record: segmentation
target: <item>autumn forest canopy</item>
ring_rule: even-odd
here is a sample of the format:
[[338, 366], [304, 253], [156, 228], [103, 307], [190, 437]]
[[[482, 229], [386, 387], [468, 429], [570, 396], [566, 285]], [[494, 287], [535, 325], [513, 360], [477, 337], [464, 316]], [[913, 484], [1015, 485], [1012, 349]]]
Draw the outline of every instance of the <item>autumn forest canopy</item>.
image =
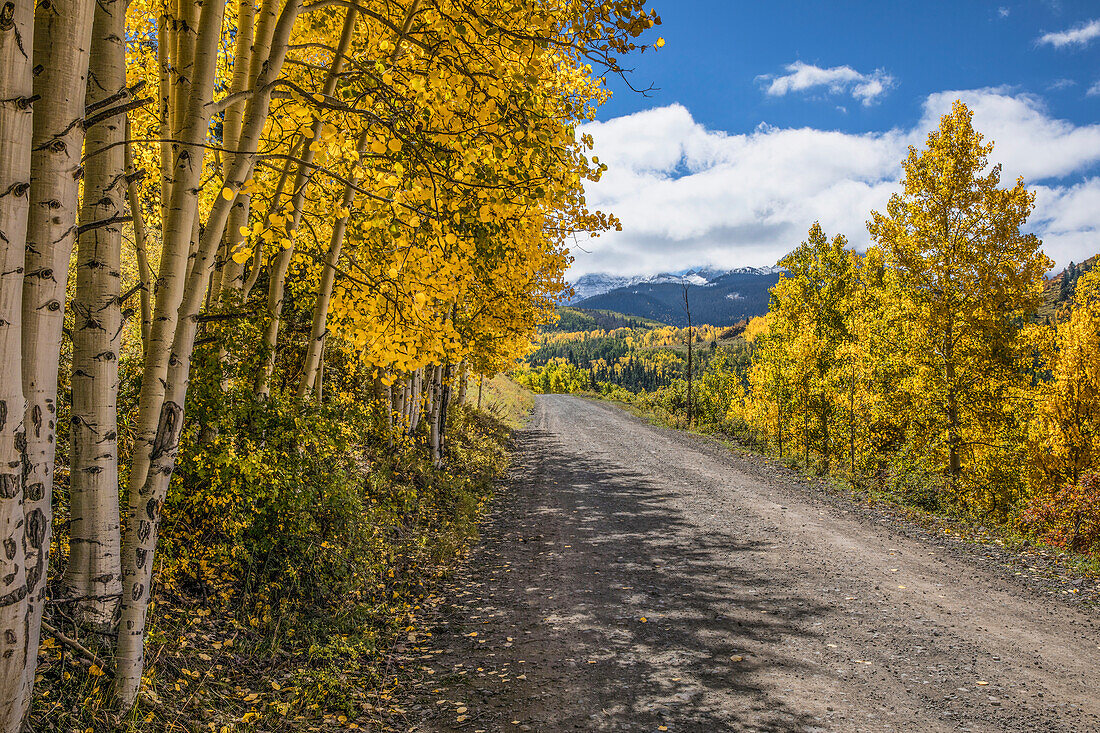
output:
[[606, 97], [601, 76], [623, 73], [620, 57], [647, 49], [638, 38], [660, 19], [639, 0], [608, 2], [473, 0], [116, 2], [11, 0], [0, 7], [0, 530], [0, 730], [17, 731], [31, 708], [33, 725], [59, 726], [75, 700], [58, 701], [62, 678], [76, 691], [74, 728], [157, 710], [160, 685], [148, 663], [162, 597], [166, 611], [193, 592], [229, 595], [256, 625], [279, 622], [298, 594], [321, 607], [348, 592], [369, 596], [359, 607], [403, 597], [392, 559], [404, 533], [429, 550], [480, 489], [459, 482], [498, 460], [486, 424], [461, 427], [452, 446], [447, 427], [474, 419], [463, 411], [468, 377], [495, 374], [522, 354], [536, 324], [548, 318], [567, 263], [569, 239], [615, 226], [613, 218], [586, 208], [583, 186], [603, 170], [575, 130]]

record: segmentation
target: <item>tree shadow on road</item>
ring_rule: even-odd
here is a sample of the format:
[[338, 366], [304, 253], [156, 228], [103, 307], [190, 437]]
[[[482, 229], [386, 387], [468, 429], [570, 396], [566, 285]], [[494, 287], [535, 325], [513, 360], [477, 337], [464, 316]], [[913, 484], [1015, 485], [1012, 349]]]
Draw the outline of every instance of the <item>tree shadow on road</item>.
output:
[[[821, 720], [787, 704], [776, 679], [796, 680], [808, 672], [807, 662], [784, 653], [785, 640], [808, 635], [809, 619], [829, 609], [817, 599], [802, 596], [769, 575], [763, 561], [772, 543], [704, 529], [686, 513], [676, 481], [651, 476], [580, 448], [569, 447], [548, 431], [531, 427], [520, 435], [515, 466], [465, 570], [457, 578], [432, 631], [432, 641], [419, 651], [440, 674], [424, 678], [420, 694], [413, 695], [404, 724], [418, 730], [577, 730], [700, 731], [733, 730], [785, 731], [821, 729]], [[462, 721], [455, 712], [460, 706], [469, 709]]]

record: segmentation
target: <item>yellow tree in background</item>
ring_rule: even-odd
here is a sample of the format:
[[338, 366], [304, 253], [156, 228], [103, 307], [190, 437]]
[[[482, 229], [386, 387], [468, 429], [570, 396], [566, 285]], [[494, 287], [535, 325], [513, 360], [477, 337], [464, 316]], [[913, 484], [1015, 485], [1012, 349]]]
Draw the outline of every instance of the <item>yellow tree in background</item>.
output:
[[[896, 341], [909, 370], [901, 384], [914, 413], [909, 426], [909, 442], [927, 446], [928, 469], [942, 473], [955, 494], [974, 487], [982, 474], [1002, 462], [1006, 432], [1018, 429], [1016, 413], [1030, 355], [1027, 329], [1021, 319], [1041, 303], [1043, 274], [1053, 264], [1040, 250], [1038, 238], [1020, 232], [1035, 202], [1021, 179], [1009, 188], [1000, 187], [1000, 166], [989, 167], [989, 155], [993, 148], [972, 126], [972, 112], [958, 100], [929, 136], [925, 150], [911, 148], [904, 165], [903, 193], [891, 196], [886, 215], [873, 211], [868, 231], [882, 251], [888, 271], [886, 307], [895, 309], [899, 331]], [[995, 505], [997, 497], [985, 497]]]
[[1036, 474], [1034, 479], [1039, 488], [1050, 487], [1059, 488], [1066, 484], [1078, 484], [1083, 473], [1096, 467], [1100, 461], [1100, 270], [1094, 269], [1079, 278], [1071, 310], [1066, 319], [1058, 323], [1048, 348], [1047, 363], [1051, 373], [1050, 379], [1041, 386], [1036, 403], [1036, 420], [1033, 426], [1031, 464]]

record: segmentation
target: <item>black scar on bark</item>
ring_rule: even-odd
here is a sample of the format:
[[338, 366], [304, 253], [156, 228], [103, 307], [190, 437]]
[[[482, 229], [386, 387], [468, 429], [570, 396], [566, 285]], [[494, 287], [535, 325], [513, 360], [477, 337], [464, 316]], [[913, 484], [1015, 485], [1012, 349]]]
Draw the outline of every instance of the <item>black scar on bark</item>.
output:
[[41, 509], [34, 509], [27, 517], [27, 523], [25, 531], [25, 535], [33, 548], [40, 548], [45, 540], [48, 524], [45, 516]]
[[151, 460], [155, 461], [167, 452], [175, 449], [178, 444], [181, 424], [182, 408], [177, 403], [170, 401], [163, 404], [160, 419], [155, 439], [152, 447]]
[[0, 498], [7, 499], [15, 498], [19, 492], [19, 475], [14, 473], [0, 474]]

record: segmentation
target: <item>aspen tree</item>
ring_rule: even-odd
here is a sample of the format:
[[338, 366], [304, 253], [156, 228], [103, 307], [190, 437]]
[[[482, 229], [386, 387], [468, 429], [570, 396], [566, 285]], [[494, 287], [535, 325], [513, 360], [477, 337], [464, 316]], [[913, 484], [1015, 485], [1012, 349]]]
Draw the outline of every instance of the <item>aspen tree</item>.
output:
[[[125, 143], [126, 115], [117, 113], [93, 125], [87, 132], [85, 170], [73, 309], [73, 341], [70, 485], [72, 516], [70, 524], [70, 556], [62, 583], [66, 596], [77, 599], [77, 622], [102, 630], [110, 627], [121, 591], [119, 535], [117, 417], [118, 367], [122, 325], [120, 299], [122, 229], [126, 208]], [[96, 108], [125, 89], [125, 3], [121, 0], [97, 0], [95, 12], [86, 106]]]
[[904, 193], [891, 196], [886, 215], [874, 211], [867, 229], [884, 252], [893, 288], [892, 299], [900, 315], [900, 342], [913, 373], [904, 387], [915, 409], [914, 440], [928, 445], [931, 459], [954, 492], [959, 492], [967, 464], [985, 431], [1011, 417], [1009, 394], [1023, 374], [1022, 364], [1030, 356], [1016, 317], [1038, 306], [1042, 298], [1042, 275], [1052, 264], [1041, 251], [1036, 236], [1020, 232], [1035, 203], [1021, 178], [1010, 188], [1001, 188], [999, 164], [985, 172], [993, 145], [972, 127], [972, 112], [957, 100], [921, 152], [911, 147], [904, 166]]
[[15, 733], [19, 730], [25, 705], [25, 668], [29, 653], [26, 623], [28, 604], [26, 575], [23, 463], [25, 401], [21, 376], [21, 315], [31, 173], [31, 159], [34, 93], [32, 71], [34, 4], [28, 0], [3, 0], [0, 4], [0, 732]]
[[[276, 257], [269, 274], [267, 309], [268, 322], [265, 329], [262, 347], [266, 358], [257, 380], [256, 393], [262, 397], [268, 397], [270, 390], [270, 380], [274, 370], [275, 354], [283, 304], [286, 275], [294, 252], [295, 242], [305, 202], [306, 190], [312, 175], [312, 166], [318, 142], [304, 145], [294, 183], [287, 243], [282, 246]], [[347, 10], [340, 39], [329, 67], [321, 94], [327, 99], [331, 98], [345, 62], [357, 21], [357, 10], [352, 7]], [[310, 140], [319, 141], [324, 121], [319, 116], [314, 121], [307, 136]]]
[[[39, 5], [36, 11], [33, 54], [38, 71], [34, 80], [35, 97], [31, 151], [31, 187], [22, 299], [22, 379], [26, 399], [25, 428], [25, 519], [28, 650], [37, 650], [44, 604], [52, 524], [52, 502], [56, 448], [57, 378], [69, 262], [76, 236], [77, 201], [81, 170], [81, 150], [93, 3], [88, 0], [60, 0]], [[36, 653], [28, 653], [24, 673], [22, 698], [23, 714], [29, 705], [37, 661]]]
[[[239, 191], [236, 196], [225, 233], [222, 253], [215, 265], [215, 279], [211, 287], [214, 295], [221, 301], [223, 290], [222, 278], [227, 277], [235, 281], [241, 277], [241, 267], [231, 257], [241, 239], [240, 231], [247, 224], [250, 207], [250, 194], [246, 191]], [[254, 17], [255, 11], [253, 0], [240, 0], [238, 5], [232, 80], [229, 91], [229, 98], [238, 97], [248, 91], [251, 79], [250, 66], [254, 33]], [[222, 175], [228, 177], [232, 156], [228, 151], [236, 150], [239, 145], [246, 103], [244, 99], [238, 99], [228, 105], [224, 115], [222, 129], [222, 144], [227, 152], [224, 161]], [[225, 350], [223, 344], [219, 349], [219, 362], [224, 362]]]
[[224, 0], [206, 0], [202, 6], [197, 35], [197, 45], [192, 81], [188, 86], [186, 123], [179, 138], [181, 142], [174, 154], [171, 189], [165, 220], [157, 295], [138, 404], [133, 457], [127, 491], [130, 518], [123, 544], [123, 613], [117, 643], [115, 689], [122, 707], [129, 708], [136, 697], [143, 667], [142, 646], [149, 591], [147, 573], [151, 571], [152, 556], [146, 548], [150, 539], [155, 542], [154, 526], [159, 514], [159, 500], [142, 495], [153, 455], [160, 446], [155, 445], [159, 426], [170, 427], [179, 417], [179, 405], [164, 403], [165, 384], [180, 305], [182, 301], [194, 222], [197, 216], [199, 184], [205, 152], [204, 143], [212, 109], [211, 105]]
[[[127, 529], [123, 541], [123, 595], [118, 645], [115, 690], [121, 705], [128, 709], [137, 695], [143, 666], [143, 643], [151, 592], [153, 563], [160, 512], [175, 465], [199, 312], [210, 280], [214, 258], [221, 241], [235, 194], [251, 173], [261, 135], [268, 116], [273, 84], [281, 73], [291, 33], [301, 7], [300, 0], [290, 0], [283, 8], [272, 34], [271, 53], [263, 67], [248, 105], [239, 147], [222, 189], [230, 193], [218, 197], [208, 217], [173, 320], [175, 329], [170, 347], [170, 363], [165, 364], [164, 381], [156, 394], [160, 416], [153, 439], [148, 445], [139, 485], [132, 478], [128, 491]], [[203, 47], [207, 38], [200, 29], [199, 39]], [[209, 87], [204, 86], [201, 91], [207, 97]]]
[[140, 175], [134, 164], [130, 125], [127, 118], [125, 153], [125, 165], [127, 180], [127, 199], [134, 232], [134, 252], [138, 273], [140, 292], [141, 333], [143, 354], [149, 339], [152, 322], [153, 277], [149, 257], [148, 234], [140, 194]]

